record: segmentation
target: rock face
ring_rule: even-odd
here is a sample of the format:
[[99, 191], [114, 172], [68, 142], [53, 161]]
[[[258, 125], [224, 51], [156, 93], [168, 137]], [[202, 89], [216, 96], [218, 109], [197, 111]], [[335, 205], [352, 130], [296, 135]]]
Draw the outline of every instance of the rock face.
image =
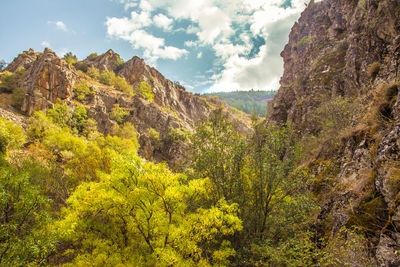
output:
[[[37, 53], [32, 50], [22, 53], [6, 68], [13, 72], [23, 66], [27, 72], [19, 83], [25, 92], [25, 99], [21, 110], [29, 115], [38, 110], [44, 110], [51, 107], [59, 99], [73, 106], [77, 104], [73, 89], [75, 83], [85, 78], [94, 94], [84, 102], [89, 117], [97, 121], [99, 131], [105, 134], [109, 134], [116, 123], [108, 116], [116, 103], [130, 113], [124, 120], [132, 123], [137, 130], [141, 147], [139, 153], [146, 158], [150, 160], [166, 161], [171, 163], [184, 154], [185, 145], [181, 143], [178, 147], [169, 141], [171, 129], [181, 129], [192, 131], [198, 121], [209, 117], [213, 110], [221, 106], [209, 102], [204, 98], [190, 93], [167, 79], [155, 69], [147, 66], [142, 58], [134, 57], [124, 64], [119, 55], [111, 50], [99, 56], [92, 55], [82, 62], [88, 66], [92, 66], [102, 71], [106, 70], [113, 71], [131, 83], [133, 87], [144, 81], [151, 85], [154, 101], [150, 102], [139, 94], [132, 96], [116, 90], [111, 86], [103, 85], [78, 73], [74, 66], [71, 66], [49, 49], [45, 49], [43, 53]], [[229, 119], [234, 122], [238, 128], [244, 132], [249, 132], [250, 120], [239, 119], [230, 113]], [[152, 128], [159, 133], [161, 139], [166, 141], [156, 146], [151, 140], [149, 133]], [[224, 111], [229, 112], [227, 106]]]
[[[374, 226], [367, 236], [376, 247], [373, 252], [379, 266], [400, 266], [400, 258], [398, 252], [400, 245], [400, 201], [399, 187], [400, 169], [400, 99], [399, 95], [400, 49], [400, 2], [396, 0], [325, 0], [317, 3], [311, 2], [293, 27], [289, 37], [289, 41], [281, 54], [284, 60], [284, 72], [278, 94], [269, 106], [268, 118], [278, 122], [293, 121], [303, 135], [318, 134], [314, 115], [316, 110], [332, 99], [339, 97], [359, 99], [356, 113], [352, 119], [352, 128], [349, 134], [343, 135], [339, 149], [325, 153], [319, 153], [314, 159], [314, 163], [336, 158], [338, 163], [335, 183], [343, 185], [342, 189], [326, 197], [319, 219], [319, 223], [330, 214], [333, 219], [330, 227], [332, 236], [343, 226], [353, 225], [358, 216], [367, 216], [369, 208], [373, 207], [372, 217]], [[362, 123], [365, 118], [374, 114], [374, 109], [379, 111], [372, 121]], [[320, 174], [322, 168], [317, 168], [316, 177]]]
[[22, 109], [27, 115], [31, 115], [36, 110], [45, 109], [51, 107], [58, 99], [63, 100], [68, 100], [72, 94], [72, 88], [78, 77], [75, 71], [64, 61], [59, 58], [54, 52], [47, 48], [42, 54], [37, 56], [35, 61], [28, 65], [21, 62], [26, 68], [28, 72], [23, 82], [23, 86], [25, 89], [26, 96], [23, 104]]
[[123, 63], [119, 55], [116, 53], [111, 49], [105, 53], [99, 56], [94, 55], [93, 53], [92, 56], [88, 56], [83, 62], [89, 66], [95, 67], [95, 68], [99, 69], [99, 71], [109, 70], [110, 71], [114, 71]]

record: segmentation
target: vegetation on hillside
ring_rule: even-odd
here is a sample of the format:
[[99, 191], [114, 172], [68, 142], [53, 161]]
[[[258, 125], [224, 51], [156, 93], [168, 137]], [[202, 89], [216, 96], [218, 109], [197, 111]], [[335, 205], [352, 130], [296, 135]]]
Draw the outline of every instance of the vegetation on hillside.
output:
[[210, 93], [206, 95], [217, 96], [231, 106], [243, 111], [249, 114], [256, 114], [262, 117], [265, 117], [267, 109], [267, 104], [268, 100], [272, 99], [276, 93], [276, 91], [256, 91], [253, 90], [249, 91], [242, 91], [226, 92]]
[[[45, 112], [39, 110], [29, 120], [25, 134], [21, 128], [3, 118], [0, 119], [0, 217], [1, 223], [0, 265], [16, 266], [25, 265], [107, 266], [126, 265], [155, 266], [186, 266], [273, 265], [284, 266], [344, 264], [353, 250], [366, 251], [361, 245], [365, 242], [362, 235], [349, 229], [341, 230], [352, 241], [343, 245], [340, 236], [330, 242], [317, 239], [315, 233], [310, 231], [310, 219], [318, 209], [317, 200], [313, 186], [314, 178], [310, 169], [299, 165], [303, 156], [302, 147], [291, 124], [281, 126], [263, 121], [254, 121], [254, 133], [247, 137], [240, 135], [226, 119], [221, 110], [216, 111], [209, 119], [201, 122], [194, 134], [172, 129], [169, 135], [172, 143], [177, 140], [191, 144], [181, 173], [172, 172], [166, 165], [147, 162], [137, 155], [138, 143], [134, 125], [124, 121], [127, 112], [116, 106], [111, 110], [119, 124], [113, 127], [108, 137], [97, 132], [95, 121], [87, 117], [86, 109], [79, 105], [72, 108], [61, 102]], [[159, 132], [150, 128], [150, 138], [159, 140]], [[339, 99], [331, 105], [343, 105]], [[339, 251], [335, 243], [342, 244]]]

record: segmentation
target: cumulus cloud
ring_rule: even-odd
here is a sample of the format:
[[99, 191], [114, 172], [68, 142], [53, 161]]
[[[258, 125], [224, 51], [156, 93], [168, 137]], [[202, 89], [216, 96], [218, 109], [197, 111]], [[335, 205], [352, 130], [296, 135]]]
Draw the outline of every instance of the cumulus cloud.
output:
[[134, 49], [143, 49], [143, 57], [151, 64], [156, 64], [157, 59], [170, 59], [175, 60], [187, 54], [187, 50], [178, 48], [173, 46], [169, 46], [165, 44], [165, 39], [153, 35], [145, 29], [154, 23], [160, 27], [166, 29], [170, 27], [172, 20], [161, 14], [151, 17], [151, 6], [149, 6], [147, 2], [142, 1], [140, 5], [142, 9], [141, 13], [131, 12], [130, 18], [126, 17], [120, 18], [113, 17], [106, 20], [107, 32], [108, 36], [118, 39], [121, 39], [129, 42]]
[[158, 14], [153, 17], [153, 18], [155, 25], [166, 30], [170, 30], [171, 29], [171, 25], [173, 22], [174, 21], [163, 14]]
[[[173, 25], [179, 26], [180, 21], [189, 21], [186, 32], [190, 36], [196, 36], [184, 42], [186, 48], [196, 53], [198, 58], [203, 58], [201, 48], [210, 48], [214, 51], [216, 58], [214, 64], [218, 70], [211, 75], [212, 84], [208, 90], [213, 91], [221, 91], [243, 89], [279, 89], [279, 79], [283, 70], [283, 64], [280, 53], [287, 40], [291, 26], [305, 6], [305, 0], [202, 0], [119, 0], [125, 4], [137, 4], [136, 10], [140, 10], [140, 15], [146, 17], [145, 23], [140, 20], [137, 13], [131, 12], [131, 18], [111, 18], [107, 20], [108, 31], [109, 35], [130, 41], [133, 47], [144, 47], [141, 43], [146, 41], [131, 37], [139, 31], [144, 35], [143, 28], [151, 26], [147, 22], [152, 20], [156, 26], [165, 30], [173, 30]], [[161, 38], [148, 36], [150, 48], [145, 50], [145, 54], [150, 57], [155, 54], [159, 57], [176, 59], [188, 53], [188, 50], [165, 46], [165, 40]], [[115, 24], [121, 24], [121, 27], [116, 28]], [[176, 55], [168, 57], [169, 53]], [[153, 14], [156, 10], [160, 14]]]
[[68, 29], [65, 23], [61, 21], [48, 21], [48, 24], [52, 24], [56, 26], [56, 28], [62, 31], [67, 32], [68, 30]]

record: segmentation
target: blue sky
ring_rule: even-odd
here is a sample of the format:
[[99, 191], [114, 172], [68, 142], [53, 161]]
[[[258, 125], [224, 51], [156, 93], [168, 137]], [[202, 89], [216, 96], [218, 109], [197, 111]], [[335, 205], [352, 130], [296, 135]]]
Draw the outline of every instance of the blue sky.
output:
[[253, 89], [265, 90], [278, 89], [280, 76], [283, 70], [283, 62], [279, 55], [287, 41], [290, 29], [305, 7], [305, 0], [0, 0], [0, 21], [1, 26], [0, 39], [0, 58], [9, 62], [21, 52], [32, 48], [36, 51], [42, 51], [46, 47], [50, 47], [60, 56], [70, 51], [82, 60], [91, 53], [96, 52], [100, 54], [105, 52], [110, 48], [121, 55], [125, 61], [136, 55], [145, 59], [146, 63], [155, 67], [170, 80], [177, 81], [193, 92], [244, 90]]

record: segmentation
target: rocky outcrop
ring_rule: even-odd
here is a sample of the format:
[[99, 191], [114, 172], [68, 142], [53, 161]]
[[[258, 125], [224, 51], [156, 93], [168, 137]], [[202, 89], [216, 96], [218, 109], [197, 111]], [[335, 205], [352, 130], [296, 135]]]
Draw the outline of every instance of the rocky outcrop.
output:
[[[213, 110], [221, 106], [216, 104], [210, 103], [204, 98], [190, 93], [167, 79], [155, 69], [146, 65], [143, 59], [135, 57], [123, 64], [119, 55], [111, 50], [99, 56], [92, 55], [83, 61], [84, 64], [104, 70], [110, 70], [129, 81], [133, 87], [144, 81], [151, 85], [151, 89], [154, 96], [154, 101], [149, 101], [139, 94], [132, 96], [116, 90], [111, 86], [103, 85], [80, 74], [71, 66], [49, 49], [45, 49], [44, 53], [36, 53], [32, 50], [25, 52], [16, 58], [9, 66], [10, 70], [17, 69], [22, 66], [26, 69], [26, 73], [18, 83], [24, 89], [26, 96], [21, 110], [30, 116], [35, 110], [44, 110], [51, 107], [59, 100], [67, 102], [72, 106], [76, 105], [73, 88], [74, 84], [80, 80], [85, 79], [90, 88], [94, 93], [84, 103], [90, 117], [97, 121], [99, 131], [106, 135], [110, 133], [112, 128], [116, 123], [109, 115], [115, 104], [129, 112], [125, 119], [126, 122], [131, 122], [136, 128], [141, 146], [139, 153], [149, 160], [168, 161], [170, 164], [185, 153], [185, 144], [174, 145], [170, 138], [170, 129], [183, 129], [187, 131], [193, 131], [197, 122], [208, 117]], [[250, 121], [247, 117], [240, 118], [230, 114], [229, 119], [236, 122], [237, 128], [248, 133]], [[149, 136], [150, 129], [158, 132], [162, 141], [161, 145], [152, 143]], [[225, 106], [225, 112], [229, 113], [229, 109]]]
[[45, 109], [51, 107], [58, 99], [63, 100], [68, 100], [72, 95], [72, 88], [78, 77], [74, 69], [63, 60], [62, 60], [50, 49], [46, 48], [42, 54], [38, 55], [36, 59], [27, 70], [28, 72], [24, 79], [23, 84], [26, 96], [21, 110], [30, 116], [35, 110]]
[[36, 52], [32, 49], [27, 50], [29, 51], [25, 51], [17, 56], [7, 67], [5, 70], [6, 71], [14, 72], [18, 69], [22, 67], [26, 69], [29, 69], [36, 60], [40, 54]]
[[[321, 2], [311, 2], [293, 27], [289, 37], [289, 41], [281, 54], [284, 61], [284, 71], [279, 91], [270, 105], [267, 114], [268, 118], [278, 122], [293, 121], [303, 135], [319, 135], [315, 113], [318, 109], [339, 96], [354, 101], [357, 112], [353, 112], [350, 129], [341, 137], [340, 144], [334, 149], [326, 149], [326, 144], [321, 145], [320, 152], [314, 156], [312, 162], [335, 161], [337, 169], [335, 179], [336, 191], [325, 196], [322, 212], [318, 223], [322, 225], [321, 218], [332, 218], [330, 228], [332, 236], [343, 226], [359, 225], [363, 221], [367, 237], [376, 247], [372, 250], [379, 266], [400, 266], [400, 258], [398, 254], [400, 247], [400, 201], [399, 187], [400, 169], [400, 108], [399, 86], [400, 56], [400, 2], [395, 0], [325, 0]], [[321, 165], [315, 175], [320, 175], [323, 169]]]
[[84, 63], [88, 66], [91, 66], [96, 68], [100, 71], [108, 70], [110, 71], [114, 71], [118, 69], [123, 63], [123, 62], [118, 54], [116, 53], [111, 49], [105, 53], [99, 56], [94, 55], [93, 53], [92, 55], [87, 57], [83, 62]]

